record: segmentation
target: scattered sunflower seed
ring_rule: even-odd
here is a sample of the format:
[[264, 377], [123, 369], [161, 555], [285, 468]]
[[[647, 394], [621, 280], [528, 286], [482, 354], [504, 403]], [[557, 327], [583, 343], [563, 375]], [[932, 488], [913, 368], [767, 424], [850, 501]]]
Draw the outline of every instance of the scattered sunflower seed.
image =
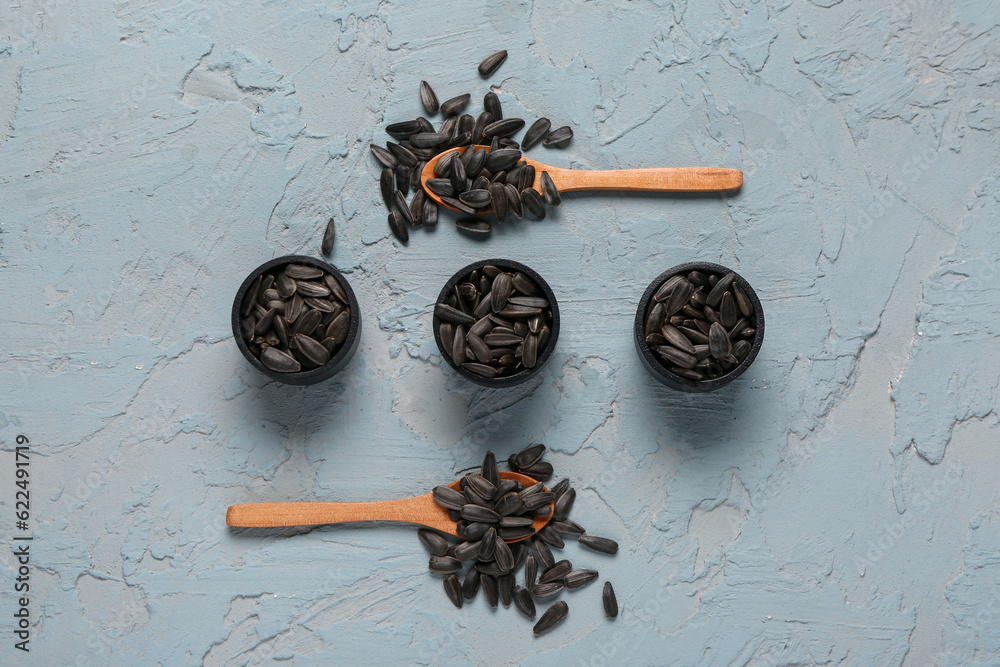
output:
[[420, 86], [420, 95], [421, 101], [427, 113], [432, 114], [436, 113], [439, 108], [438, 98], [429, 84], [425, 81], [421, 81]]
[[494, 73], [506, 59], [508, 54], [506, 50], [501, 50], [491, 54], [482, 60], [478, 66], [478, 71], [481, 76], [487, 77]]
[[533, 628], [533, 634], [537, 636], [549, 631], [564, 621], [568, 614], [568, 606], [566, 602], [562, 601], [558, 601], [546, 610]]

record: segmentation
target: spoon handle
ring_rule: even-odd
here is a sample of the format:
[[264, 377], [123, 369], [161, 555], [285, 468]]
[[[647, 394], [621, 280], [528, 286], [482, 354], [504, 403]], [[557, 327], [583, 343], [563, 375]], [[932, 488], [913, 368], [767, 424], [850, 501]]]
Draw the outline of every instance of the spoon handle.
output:
[[[409, 522], [437, 527], [443, 519], [448, 522], [447, 510], [437, 507], [429, 495], [397, 500], [374, 502], [295, 502], [255, 503], [230, 506], [227, 512], [227, 525], [239, 527], [271, 527], [302, 526], [367, 521]], [[451, 522], [452, 530], [455, 522]]]
[[685, 168], [659, 168], [608, 170], [589, 170], [549, 169], [550, 176], [560, 192], [568, 192], [580, 190], [613, 190], [671, 192], [707, 192], [737, 190], [742, 186], [743, 178], [742, 171], [735, 169], [707, 167], [689, 167]]

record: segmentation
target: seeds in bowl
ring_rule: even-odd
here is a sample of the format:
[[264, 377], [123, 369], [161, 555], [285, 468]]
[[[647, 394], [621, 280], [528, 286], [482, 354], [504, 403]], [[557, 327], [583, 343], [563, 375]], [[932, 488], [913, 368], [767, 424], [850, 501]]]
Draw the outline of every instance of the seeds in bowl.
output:
[[[425, 117], [389, 123], [384, 130], [395, 139], [383, 147], [371, 144], [371, 151], [380, 164], [380, 187], [383, 200], [390, 213], [388, 223], [393, 234], [405, 245], [409, 236], [406, 226], [435, 226], [438, 220], [438, 206], [429, 196], [417, 201], [424, 194], [421, 177], [425, 165], [439, 155], [445, 154], [437, 163], [434, 176], [427, 184], [428, 190], [440, 196], [442, 201], [462, 213], [471, 214], [492, 211], [496, 223], [503, 223], [510, 214], [520, 220], [526, 210], [530, 219], [543, 220], [546, 206], [559, 206], [561, 196], [547, 173], [535, 174], [535, 168], [522, 160], [522, 153], [539, 144], [552, 148], [565, 147], [574, 134], [567, 125], [551, 131], [551, 120], [540, 117], [526, 130], [520, 143], [514, 138], [526, 125], [525, 119], [504, 117], [498, 96], [491, 90], [483, 98], [483, 111], [476, 116], [466, 111], [472, 94], [459, 95], [438, 104], [438, 97], [427, 81], [420, 81], [419, 100], [429, 116], [441, 111], [443, 119], [438, 129]], [[462, 218], [455, 222], [458, 229], [476, 236], [490, 234], [493, 226], [486, 217], [477, 223]], [[507, 51], [498, 51], [486, 57], [477, 67], [481, 75], [488, 78], [502, 65], [507, 56]], [[460, 155], [456, 149], [483, 145], [478, 149], [470, 148]], [[540, 177], [540, 190], [534, 189], [536, 175]], [[412, 187], [414, 194], [408, 203], [405, 197]]]
[[434, 313], [438, 321], [438, 332], [442, 347], [455, 365], [486, 378], [506, 377], [535, 367], [550, 341], [553, 322], [553, 309], [539, 286], [524, 273], [488, 265], [473, 271], [458, 282], [444, 300], [435, 305]]
[[278, 271], [263, 274], [257, 278], [245, 294], [240, 311], [240, 330], [249, 350], [266, 367], [276, 372], [291, 373], [318, 368], [326, 364], [336, 354], [346, 341], [351, 324], [351, 311], [349, 299], [336, 277], [317, 267], [301, 264], [288, 264]]
[[663, 366], [678, 376], [696, 381], [719, 378], [731, 372], [745, 360], [753, 346], [756, 335], [753, 303], [737, 282], [735, 273], [719, 274], [695, 270], [684, 274], [676, 274], [666, 279], [655, 292], [645, 317], [644, 330], [646, 344]]
[[[545, 446], [537, 443], [507, 458], [508, 468], [539, 480], [527, 488], [519, 481], [501, 478], [496, 458], [492, 450], [487, 453], [479, 470], [468, 473], [459, 482], [459, 492], [446, 485], [435, 487], [432, 495], [436, 502], [447, 509], [457, 524], [459, 542], [453, 545], [437, 532], [425, 529], [418, 530], [418, 538], [431, 554], [428, 564], [431, 573], [444, 575], [443, 583], [446, 597], [459, 609], [476, 598], [481, 587], [488, 605], [496, 609], [501, 602], [505, 608], [512, 604], [527, 618], [533, 620], [536, 616], [535, 602], [557, 597], [565, 591], [574, 592], [597, 580], [600, 574], [595, 570], [577, 567], [567, 559], [555, 561], [550, 548], [562, 549], [565, 543], [549, 528], [558, 523], [572, 526], [573, 530], [565, 534], [598, 541], [604, 548], [596, 550], [614, 556], [619, 545], [610, 539], [590, 536], [567, 516], [576, 493], [566, 478], [546, 491], [543, 482], [552, 476], [553, 466], [544, 460]], [[558, 599], [545, 610], [532, 629], [534, 636], [550, 631], [568, 616], [568, 603]], [[606, 582], [601, 595], [601, 606], [609, 619], [618, 615], [618, 603], [610, 582]], [[535, 535], [534, 520], [552, 518], [553, 520]], [[523, 565], [522, 585], [516, 580]]]

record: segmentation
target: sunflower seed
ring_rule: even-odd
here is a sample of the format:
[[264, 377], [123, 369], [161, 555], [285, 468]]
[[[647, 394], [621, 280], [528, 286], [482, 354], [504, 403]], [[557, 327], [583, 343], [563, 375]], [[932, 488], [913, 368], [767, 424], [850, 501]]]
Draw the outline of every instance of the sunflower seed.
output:
[[321, 252], [325, 255], [329, 255], [332, 253], [335, 239], [335, 222], [333, 217], [331, 217], [328, 222], [321, 243]]
[[564, 584], [567, 589], [576, 589], [587, 585], [597, 579], [599, 575], [598, 571], [585, 569], [583, 570], [577, 570], [567, 573], [563, 580]]
[[[521, 158], [521, 153], [518, 149], [503, 149], [491, 150], [485, 160], [485, 168], [495, 173], [500, 171], [504, 171], [515, 165]], [[507, 121], [498, 121], [502, 123]]]
[[591, 549], [606, 554], [613, 555], [617, 553], [618, 549], [618, 545], [615, 541], [605, 538], [587, 535], [583, 535], [578, 538], [578, 542]]
[[477, 556], [479, 560], [486, 561], [493, 559], [495, 553], [497, 532], [493, 526], [489, 527], [480, 540], [480, 544]]
[[443, 321], [458, 325], [470, 325], [476, 322], [475, 318], [455, 308], [444, 303], [436, 303], [434, 310], [434, 315]]
[[440, 178], [436, 178], [434, 179], [428, 179], [425, 183], [425, 185], [430, 191], [443, 197], [451, 197], [456, 193], [450, 179]]
[[742, 316], [749, 318], [755, 312], [751, 301], [740, 285], [734, 280], [732, 284], [732, 292]]
[[330, 358], [330, 353], [323, 345], [312, 338], [302, 334], [297, 334], [294, 336], [298, 349], [302, 352], [305, 357], [318, 366], [322, 366], [328, 362]]
[[481, 583], [483, 591], [489, 605], [494, 608], [498, 607], [499, 597], [499, 587], [497, 578], [492, 575], [484, 574], [481, 577]]
[[531, 619], [535, 619], [536, 611], [534, 601], [529, 590], [520, 586], [515, 586], [513, 593], [513, 600], [516, 607], [522, 614]]
[[440, 104], [440, 110], [443, 116], [450, 116], [458, 114], [468, 103], [471, 97], [471, 94], [463, 94], [452, 98]]
[[465, 165], [467, 176], [474, 179], [480, 175], [484, 168], [487, 155], [485, 149], [477, 149], [466, 151], [466, 153], [471, 155], [468, 161]]
[[452, 551], [453, 557], [462, 562], [470, 562], [478, 559], [479, 553], [481, 546], [481, 541], [467, 541], [456, 545]]
[[467, 501], [463, 495], [447, 486], [442, 485], [433, 488], [433, 499], [439, 504], [450, 509], [460, 510], [466, 505]]
[[541, 599], [553, 596], [559, 593], [564, 588], [564, 584], [560, 581], [551, 581], [553, 582], [542, 583], [538, 583], [531, 588], [531, 595], [535, 598]]
[[260, 354], [260, 360], [268, 369], [278, 372], [289, 373], [301, 371], [301, 365], [294, 357], [274, 347], [268, 347]]
[[687, 302], [694, 290], [694, 285], [685, 279], [682, 278], [672, 289], [668, 298], [665, 303], [666, 314], [671, 317], [681, 310]]
[[[539, 461], [532, 465], [521, 469], [522, 473], [535, 479], [543, 481], [549, 479], [553, 472], [553, 468], [551, 464], [543, 461]], [[542, 348], [545, 329], [539, 335], [539, 347]]]
[[557, 520], [564, 520], [568, 515], [575, 501], [576, 495], [575, 489], [570, 488], [556, 498], [553, 518]]
[[394, 123], [386, 126], [385, 131], [389, 134], [396, 136], [405, 137], [421, 132], [421, 125], [419, 121], [415, 120]]
[[726, 291], [723, 295], [720, 305], [719, 315], [721, 323], [727, 330], [733, 328], [738, 318], [738, 312], [736, 303], [730, 291]]
[[478, 214], [477, 210], [465, 204], [457, 198], [442, 196], [441, 199], [442, 203], [460, 212], [470, 214]]
[[585, 533], [585, 529], [578, 524], [567, 519], [559, 521], [555, 520], [551, 522], [553, 529], [558, 533], [565, 535], [579, 536]]
[[469, 232], [479, 234], [487, 234], [491, 232], [492, 227], [488, 221], [472, 218], [459, 218], [455, 223], [457, 228]]
[[461, 569], [461, 562], [456, 558], [449, 556], [432, 556], [429, 560], [429, 569], [434, 572], [447, 574], [457, 572]]
[[729, 289], [735, 278], [735, 272], [730, 272], [716, 282], [706, 300], [707, 305], [713, 308], [718, 307], [725, 292]]
[[519, 540], [533, 535], [535, 531], [533, 525], [525, 526], [503, 527], [498, 529], [498, 535], [504, 540]]
[[386, 145], [390, 152], [397, 160], [399, 165], [403, 165], [409, 167], [415, 167], [418, 161], [416, 155], [407, 148], [399, 144], [392, 142], [387, 142]]
[[669, 344], [691, 355], [695, 355], [695, 350], [694, 346], [686, 336], [678, 329], [672, 325], [666, 324], [661, 329], [661, 333]]
[[550, 546], [561, 549], [564, 548], [565, 544], [560, 535], [548, 525], [547, 525], [538, 532], [538, 537], [544, 542]]
[[492, 482], [481, 475], [476, 473], [471, 473], [465, 476], [465, 480], [467, 483], [466, 489], [470, 488], [479, 495], [485, 498], [491, 498], [496, 491], [496, 487]]
[[524, 340], [524, 345], [522, 355], [522, 361], [525, 367], [529, 369], [534, 368], [537, 362], [538, 356], [538, 336], [534, 334], [529, 334]]
[[387, 169], [394, 170], [398, 164], [397, 158], [389, 151], [377, 145], [371, 144], [370, 149], [373, 154], [380, 163]]
[[426, 546], [431, 553], [436, 556], [443, 556], [447, 553], [449, 546], [448, 542], [436, 532], [428, 529], [420, 529], [418, 532], [418, 537], [422, 543]]
[[520, 528], [533, 525], [533, 519], [529, 517], [515, 516], [501, 516], [500, 523], [500, 528]]
[[617, 599], [612, 585], [610, 581], [606, 581], [604, 587], [602, 597], [603, 607], [608, 618], [613, 618], [617, 617], [619, 611]]
[[462, 517], [470, 521], [490, 523], [498, 523], [500, 516], [495, 512], [485, 507], [473, 504], [466, 504], [461, 507]]
[[542, 192], [546, 203], [551, 206], [558, 206], [561, 202], [561, 196], [559, 192], [547, 171], [543, 171], [541, 175], [541, 182]]
[[501, 50], [491, 54], [482, 60], [477, 68], [480, 75], [484, 77], [488, 77], [497, 70], [507, 57], [507, 50]]
[[552, 567], [555, 562], [551, 552], [548, 547], [539, 537], [532, 538], [531, 550], [540, 568], [544, 570]]
[[526, 151], [535, 145], [548, 133], [551, 126], [549, 119], [542, 117], [535, 121], [526, 132], [521, 142], [522, 150]]
[[483, 104], [485, 111], [493, 115], [494, 118], [498, 120], [503, 118], [501, 105], [498, 97], [495, 92], [489, 90], [484, 97]]
[[516, 581], [514, 574], [510, 573], [499, 576], [497, 581], [499, 598], [504, 607], [509, 607], [512, 601]]
[[740, 340], [733, 344], [731, 353], [741, 362], [746, 358], [751, 348], [751, 344], [745, 340]]
[[722, 359], [730, 355], [732, 350], [730, 341], [727, 333], [724, 327], [718, 323], [713, 323], [709, 331], [708, 342], [710, 347], [711, 355], [718, 359]]
[[459, 195], [460, 201], [473, 208], [478, 209], [484, 209], [489, 207], [490, 203], [490, 194], [488, 190], [482, 189], [476, 189], [464, 192]]
[[478, 145], [484, 143], [484, 137], [483, 133], [486, 127], [495, 121], [497, 119], [488, 111], [483, 111], [477, 118], [471, 132], [470, 140], [473, 145]]
[[656, 347], [656, 352], [666, 361], [671, 364], [684, 368], [692, 369], [696, 366], [698, 360], [692, 355], [677, 348], [670, 345]]
[[480, 587], [481, 579], [482, 576], [479, 571], [472, 567], [467, 574], [462, 584], [462, 592], [463, 596], [466, 600], [470, 600], [474, 599]]
[[508, 493], [503, 496], [496, 504], [494, 508], [500, 515], [505, 516], [519, 513], [524, 511], [524, 506], [517, 493]]
[[299, 281], [297, 284], [297, 292], [305, 298], [322, 298], [330, 296], [330, 289], [321, 283], [310, 281]]
[[499, 569], [504, 572], [510, 572], [514, 567], [514, 556], [506, 542], [498, 536], [495, 538], [496, 544], [494, 558]]
[[549, 146], [562, 147], [572, 139], [573, 135], [572, 129], [567, 126], [563, 126], [549, 133], [542, 142], [544, 146], [549, 147]]
[[708, 344], [709, 340], [707, 335], [699, 330], [690, 328], [691, 327], [678, 327], [678, 330], [683, 334], [695, 345], [704, 345]]
[[568, 573], [572, 570], [572, 563], [568, 560], [560, 560], [543, 572], [539, 579], [539, 583], [547, 583], [560, 580]]
[[523, 209], [528, 215], [537, 221], [542, 221], [545, 217], [545, 212], [544, 201], [541, 196], [536, 190], [529, 188], [520, 193], [520, 198]]
[[450, 601], [458, 608], [461, 609], [463, 605], [462, 587], [459, 578], [454, 574], [449, 574], [444, 577], [443, 584], [445, 592]]
[[494, 487], [494, 493], [501, 482], [498, 469], [495, 455], [492, 450], [488, 450], [481, 466], [481, 474], [483, 479], [491, 483]]
[[[505, 119], [500, 119], [493, 122], [484, 129], [484, 135], [486, 138], [499, 137], [509, 137], [522, 129], [525, 124], [525, 120], [518, 118], [509, 118]], [[518, 159], [520, 159], [520, 151], [518, 151]]]
[[430, 85], [425, 81], [420, 81], [420, 96], [422, 104], [428, 114], [433, 114], [437, 112], [439, 108], [438, 99]]
[[489, 185], [490, 201], [490, 205], [496, 217], [497, 223], [502, 223], [506, 218], [508, 206], [505, 188], [502, 184], [494, 183]]
[[405, 244], [408, 242], [408, 230], [403, 218], [397, 211], [391, 211], [388, 215], [388, 222], [391, 230], [398, 240]]

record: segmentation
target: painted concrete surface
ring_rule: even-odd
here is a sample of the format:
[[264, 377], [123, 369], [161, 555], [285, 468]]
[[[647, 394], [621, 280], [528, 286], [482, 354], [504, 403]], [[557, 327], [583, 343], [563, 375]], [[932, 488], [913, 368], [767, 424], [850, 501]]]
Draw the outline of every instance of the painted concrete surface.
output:
[[[15, 437], [31, 440], [31, 654], [12, 648], [15, 558], [5, 547], [0, 628], [4, 664], [350, 664], [365, 663], [1000, 665], [1000, 529], [998, 467], [1000, 184], [1000, 8], [988, 0], [873, 2], [854, 0], [419, 3], [25, 2], [0, 7], [0, 271], [5, 333], [0, 342], [3, 540], [12, 544]], [[603, 619], [598, 585], [567, 595], [570, 617], [558, 630], [538, 639], [515, 610], [490, 610], [481, 598], [459, 612], [447, 601], [412, 528], [362, 526], [269, 532], [228, 530], [222, 518], [231, 503], [282, 500], [374, 500], [421, 494], [495, 450], [501, 458], [532, 441], [549, 445], [552, 462], [580, 489], [574, 517], [594, 533], [616, 537], [623, 547], [614, 559], [567, 546], [567, 557], [615, 582], [623, 613], [613, 623]], [[414, 230], [406, 248], [390, 237], [368, 148], [386, 122], [416, 116], [419, 80], [429, 80], [442, 98], [470, 91], [476, 113], [490, 83], [497, 87], [506, 114], [570, 125], [576, 134], [567, 150], [532, 149], [536, 158], [578, 168], [708, 165], [742, 168], [747, 182], [737, 197], [572, 194], [543, 222], [511, 222], [482, 242], [458, 235], [447, 215], [435, 231]], [[324, 224], [333, 215], [339, 232], [332, 260], [351, 280], [366, 319], [360, 351], [342, 375], [317, 387], [293, 388], [268, 381], [242, 361], [228, 329], [232, 294], [250, 268], [283, 253], [318, 254]], [[629, 336], [636, 301], [652, 277], [677, 263], [699, 259], [730, 265], [755, 285], [768, 317], [767, 338], [755, 365], [739, 381], [709, 396], [680, 395], [655, 383], [641, 367]], [[492, 392], [463, 383], [439, 358], [430, 333], [430, 306], [442, 283], [464, 263], [491, 255], [517, 258], [541, 272], [560, 299], [564, 327], [554, 356], [536, 382]], [[511, 55], [489, 82], [477, 77], [475, 63], [499, 47]]]

